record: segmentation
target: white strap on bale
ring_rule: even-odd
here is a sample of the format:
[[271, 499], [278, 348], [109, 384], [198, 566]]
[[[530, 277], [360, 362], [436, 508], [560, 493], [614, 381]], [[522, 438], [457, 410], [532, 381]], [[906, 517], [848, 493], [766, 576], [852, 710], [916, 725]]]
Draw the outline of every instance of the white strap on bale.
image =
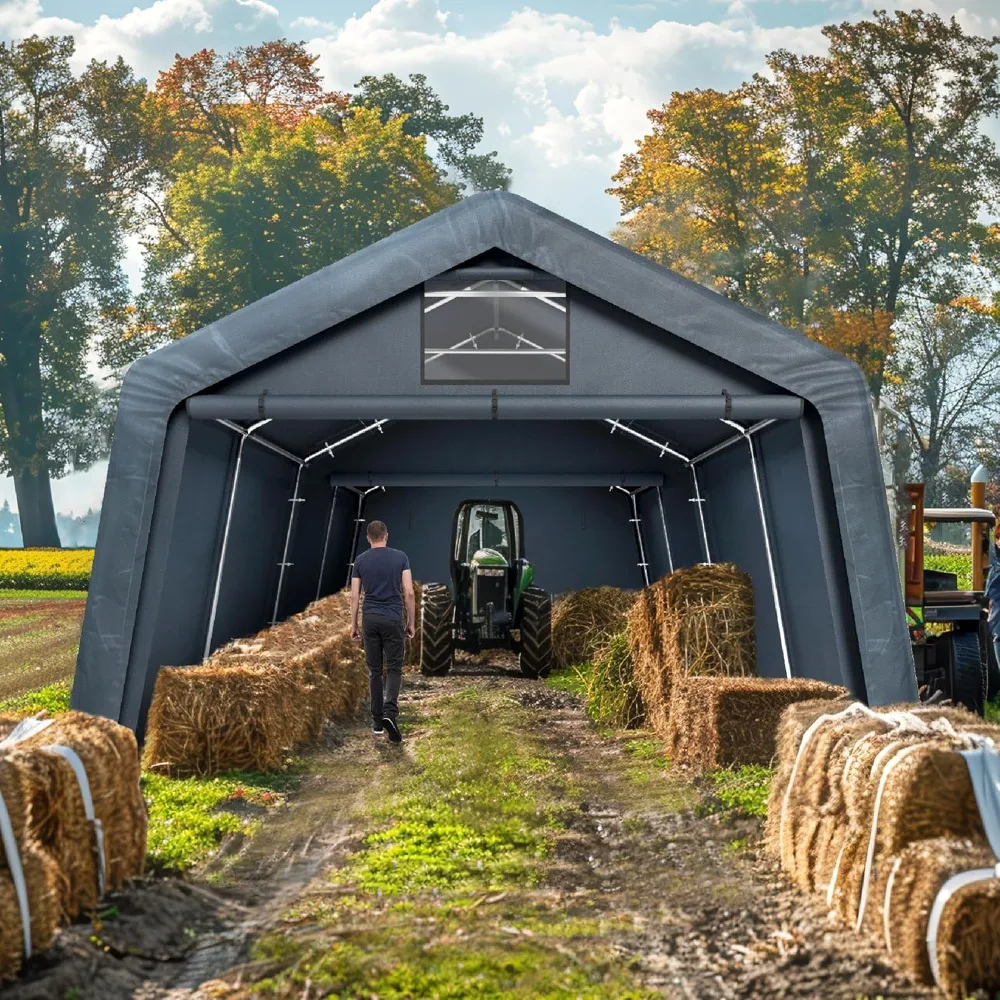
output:
[[0, 743], [0, 747], [6, 747], [11, 746], [42, 731], [52, 724], [53, 719], [44, 719], [36, 717], [29, 717], [20, 721], [10, 733]]
[[19, 850], [12, 823], [2, 793], [0, 793], [0, 835], [18, 903], [22, 927], [25, 957], [30, 958], [32, 953], [31, 938], [30, 905]]
[[862, 714], [871, 715], [877, 715], [862, 702], [856, 702], [839, 712], [821, 715], [810, 724], [803, 733], [783, 797], [779, 825], [779, 854], [783, 864], [785, 860], [785, 829], [788, 808], [804, 751], [814, 734], [824, 725]]
[[97, 861], [98, 885], [98, 895], [103, 897], [105, 889], [105, 857], [102, 821], [96, 817], [89, 781], [82, 761], [72, 748], [62, 745], [47, 745], [43, 749], [59, 754], [69, 763], [76, 777], [84, 807], [85, 817], [90, 823], [94, 832]]
[[883, 907], [883, 926], [886, 951], [890, 956], [892, 952], [890, 910], [892, 891], [895, 879], [902, 862], [902, 855], [896, 857], [889, 875], [887, 882], [884, 902]]

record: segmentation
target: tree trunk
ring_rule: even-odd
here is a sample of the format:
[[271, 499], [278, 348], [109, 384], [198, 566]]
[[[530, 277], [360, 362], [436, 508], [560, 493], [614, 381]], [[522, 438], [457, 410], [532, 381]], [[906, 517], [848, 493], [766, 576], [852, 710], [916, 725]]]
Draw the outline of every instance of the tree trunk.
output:
[[61, 543], [58, 535], [49, 475], [47, 470], [43, 469], [40, 474], [23, 472], [14, 476], [15, 489], [23, 544], [25, 548], [45, 547], [52, 548], [61, 548]]
[[24, 547], [61, 547], [56, 524], [45, 444], [39, 338], [40, 331], [25, 330], [17, 339], [17, 349], [8, 353], [0, 367], [0, 398], [7, 437], [7, 459], [14, 481]]

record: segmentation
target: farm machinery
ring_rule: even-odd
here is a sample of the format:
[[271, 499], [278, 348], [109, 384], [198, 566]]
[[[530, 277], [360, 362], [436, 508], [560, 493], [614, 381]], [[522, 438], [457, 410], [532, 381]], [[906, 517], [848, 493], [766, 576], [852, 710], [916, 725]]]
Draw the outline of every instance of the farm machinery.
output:
[[[910, 509], [904, 561], [904, 584], [906, 611], [921, 698], [945, 697], [983, 715], [986, 703], [1000, 693], [1000, 674], [988, 625], [984, 581], [995, 518], [990, 510], [975, 506], [967, 508], [924, 508], [924, 484], [906, 484], [905, 489]], [[973, 551], [971, 589], [959, 589], [958, 574], [924, 568], [924, 527], [932, 524], [971, 524]]]
[[551, 598], [547, 592], [533, 585], [534, 568], [524, 556], [523, 518], [518, 507], [510, 501], [466, 500], [459, 505], [454, 517], [451, 538], [449, 583], [427, 583], [423, 585], [421, 605], [421, 671], [428, 676], [445, 675], [451, 668], [455, 649], [476, 652], [493, 647], [518, 651], [521, 674], [535, 678], [548, 675], [552, 660], [551, 623]]

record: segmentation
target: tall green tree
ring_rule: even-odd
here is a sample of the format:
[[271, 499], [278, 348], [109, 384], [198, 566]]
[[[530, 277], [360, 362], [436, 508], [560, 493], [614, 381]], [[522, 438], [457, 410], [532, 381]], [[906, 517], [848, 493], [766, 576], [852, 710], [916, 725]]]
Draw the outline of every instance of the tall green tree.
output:
[[59, 546], [50, 481], [73, 468], [85, 467], [105, 452], [110, 415], [107, 397], [87, 374], [86, 355], [102, 332], [102, 317], [121, 312], [128, 294], [121, 266], [123, 232], [136, 191], [145, 183], [145, 89], [121, 59], [110, 65], [93, 61], [79, 77], [71, 72], [72, 38], [33, 37], [0, 45], [0, 417], [3, 470], [13, 476], [25, 546]]
[[[919, 12], [876, 13], [871, 20], [825, 27], [830, 46], [826, 56], [804, 58], [781, 50], [769, 56], [770, 78], [756, 77], [729, 94], [696, 91], [674, 95], [665, 107], [650, 112], [653, 129], [614, 177], [624, 217], [616, 238], [779, 320], [837, 346], [837, 328], [856, 331], [860, 322], [876, 333], [904, 307], [908, 293], [936, 294], [942, 289], [941, 260], [953, 260], [963, 268], [981, 252], [988, 233], [979, 220], [983, 209], [996, 205], [1000, 188], [1000, 156], [980, 125], [1000, 110], [996, 40], [966, 34], [957, 23]], [[873, 394], [880, 395], [893, 348], [890, 340], [863, 354]]]
[[508, 190], [511, 179], [511, 170], [498, 160], [496, 151], [485, 153], [474, 152], [484, 136], [484, 119], [469, 113], [458, 115], [449, 114], [449, 107], [431, 87], [424, 74], [410, 74], [408, 84], [389, 72], [381, 76], [365, 75], [356, 85], [356, 92], [351, 99], [351, 105], [379, 109], [384, 123], [393, 117], [406, 116], [402, 127], [407, 135], [428, 137], [436, 147], [438, 160], [446, 172], [450, 171], [461, 190], [471, 187], [473, 191]]

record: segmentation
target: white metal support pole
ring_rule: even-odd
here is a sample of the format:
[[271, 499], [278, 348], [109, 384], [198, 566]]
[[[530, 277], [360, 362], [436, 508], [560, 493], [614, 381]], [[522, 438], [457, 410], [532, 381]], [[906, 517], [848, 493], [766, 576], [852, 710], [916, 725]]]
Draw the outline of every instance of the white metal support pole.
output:
[[350, 560], [348, 564], [347, 577], [345, 586], [350, 587], [353, 568], [356, 556], [359, 539], [360, 527], [364, 520], [362, 516], [365, 501], [368, 494], [376, 490], [380, 489], [384, 491], [384, 487], [374, 486], [364, 490], [357, 490], [358, 498], [358, 505], [357, 516], [355, 520], [355, 529], [350, 556]]
[[333, 490], [322, 555], [316, 592], [316, 600], [320, 599], [330, 536], [333, 518], [335, 511], [339, 486], [335, 486]]
[[299, 465], [296, 474], [292, 496], [289, 501], [290, 507], [282, 559], [279, 565], [280, 568], [273, 613], [270, 625], [274, 626], [278, 620], [279, 608], [286, 571], [293, 564], [288, 561], [293, 528], [298, 504], [302, 502], [304, 498], [299, 497], [299, 489], [302, 471], [305, 465]]
[[642, 533], [642, 524], [638, 509], [636, 497], [641, 490], [629, 490], [621, 486], [617, 486], [613, 488], [629, 495], [632, 512], [632, 517], [629, 519], [635, 530], [640, 559], [639, 565], [642, 570], [645, 585], [649, 586], [648, 564], [646, 558]]
[[695, 493], [695, 498], [690, 498], [690, 502], [696, 503], [697, 507], [706, 561], [707, 565], [712, 565], [712, 561], [710, 551], [704, 514], [704, 505], [705, 501], [700, 494], [700, 489], [695, 464], [691, 463], [689, 466], [691, 472]]
[[244, 449], [247, 441], [255, 431], [269, 422], [269, 420], [261, 420], [246, 428], [238, 428], [240, 437], [233, 477], [231, 484], [222, 542], [217, 568], [212, 601], [204, 646], [203, 659], [207, 659], [212, 649], [212, 643], [231, 526]]
[[765, 547], [771, 586], [786, 676], [791, 679], [792, 672], [774, 563], [762, 490], [752, 435], [747, 429], [729, 420], [723, 420], [722, 422], [738, 430], [746, 440], [749, 450], [757, 500]]
[[674, 567], [668, 533], [662, 496], [662, 487], [657, 487], [656, 489], [663, 534], [668, 562], [669, 573], [674, 573]]

